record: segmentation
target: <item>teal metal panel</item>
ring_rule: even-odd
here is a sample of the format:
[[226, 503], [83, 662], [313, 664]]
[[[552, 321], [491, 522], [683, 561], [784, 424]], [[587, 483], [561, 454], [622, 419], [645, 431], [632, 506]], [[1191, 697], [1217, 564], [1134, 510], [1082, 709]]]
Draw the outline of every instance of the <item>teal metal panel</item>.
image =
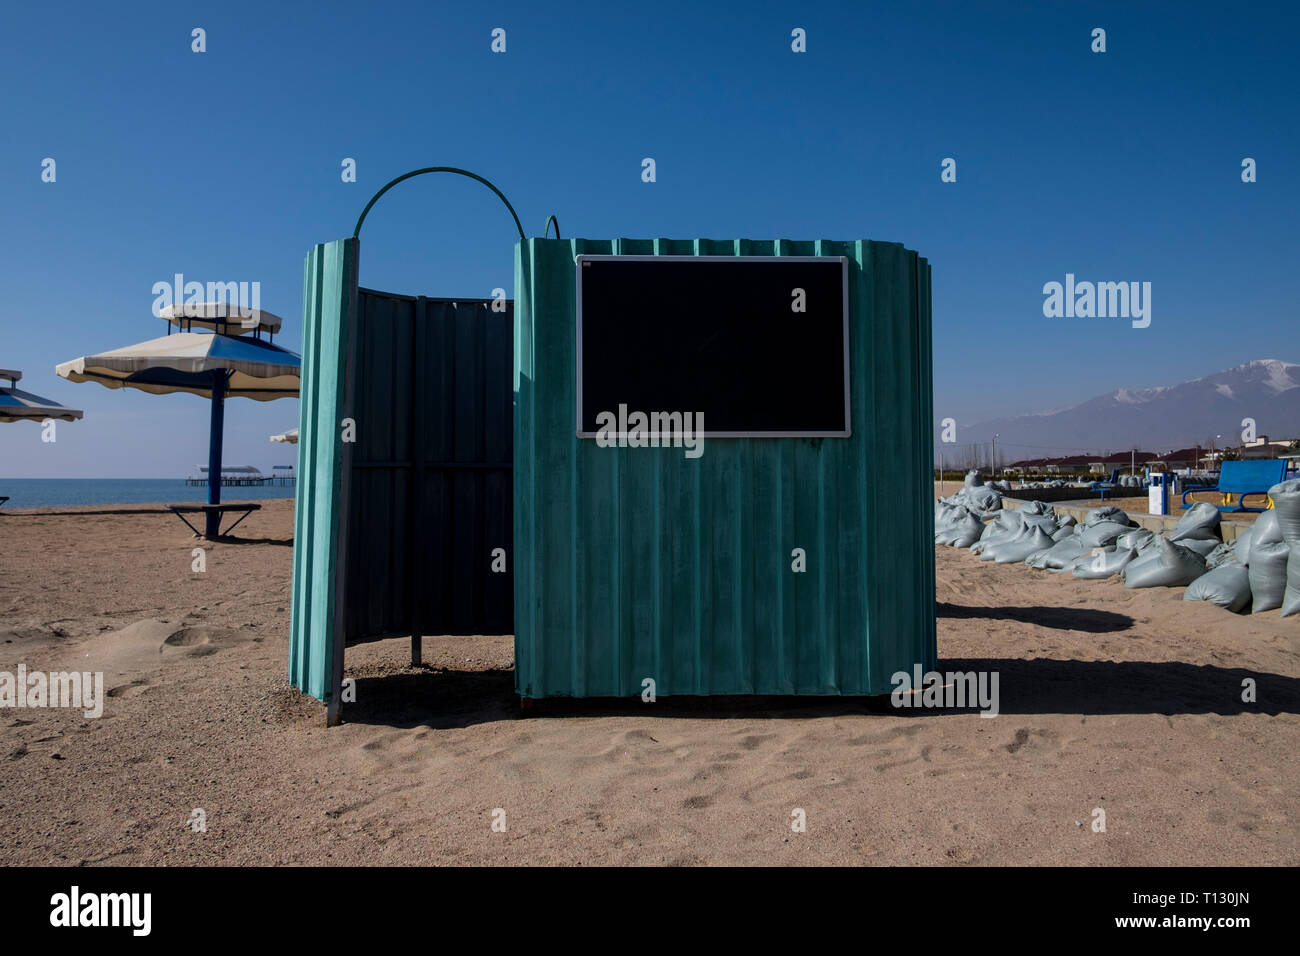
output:
[[[893, 672], [935, 664], [931, 411], [930, 271], [926, 260], [894, 243], [766, 240], [528, 240], [516, 246], [514, 517], [516, 687], [523, 697], [634, 695], [648, 676], [662, 695], [753, 694], [888, 694]], [[680, 449], [604, 448], [575, 436], [576, 295], [574, 257], [579, 254], [652, 255], [816, 255], [849, 257], [851, 437], [842, 439], [707, 438], [701, 459], [685, 459]], [[807, 551], [808, 571], [791, 571], [791, 550]]]
[[342, 420], [346, 417], [349, 337], [356, 316], [358, 240], [346, 239], [315, 246], [305, 263], [303, 342], [290, 634], [289, 675], [292, 685], [320, 700], [336, 705], [343, 650], [343, 624], [335, 596], [343, 594], [350, 445], [342, 441]]

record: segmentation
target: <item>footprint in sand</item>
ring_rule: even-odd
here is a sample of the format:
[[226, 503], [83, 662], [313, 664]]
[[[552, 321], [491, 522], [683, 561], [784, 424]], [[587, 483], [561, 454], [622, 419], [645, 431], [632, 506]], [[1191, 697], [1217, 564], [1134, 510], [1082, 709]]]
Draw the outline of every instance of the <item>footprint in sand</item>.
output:
[[106, 695], [113, 698], [127, 699], [139, 696], [147, 691], [151, 685], [147, 680], [135, 680], [128, 683], [115, 686], [106, 690]]
[[1060, 736], [1054, 732], [1040, 729], [1029, 729], [1021, 728], [1016, 731], [1013, 740], [1009, 743], [1004, 745], [1009, 754], [1015, 754], [1023, 750], [1029, 753], [1038, 753], [1061, 750]]
[[164, 647], [160, 648], [160, 653], [169, 647], [186, 649], [189, 656], [205, 656], [215, 653], [223, 648], [250, 639], [236, 631], [202, 626], [190, 626], [176, 631], [163, 640]]

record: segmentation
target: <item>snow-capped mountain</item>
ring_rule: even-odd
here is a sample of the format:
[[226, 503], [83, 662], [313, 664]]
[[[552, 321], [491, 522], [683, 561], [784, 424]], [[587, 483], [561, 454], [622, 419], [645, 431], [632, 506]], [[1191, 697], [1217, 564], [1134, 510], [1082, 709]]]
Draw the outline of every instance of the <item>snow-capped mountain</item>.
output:
[[[1261, 359], [1176, 385], [1144, 388], [1122, 388], [1065, 409], [1006, 417], [971, 425], [958, 421], [956, 447], [987, 442], [998, 433], [999, 461], [1070, 454], [1080, 451], [1115, 452], [1136, 446], [1147, 451], [1162, 451], [1214, 440], [1221, 445], [1240, 445], [1243, 418], [1254, 418], [1257, 434], [1276, 439], [1300, 437], [1300, 364], [1274, 359]], [[936, 444], [936, 450], [954, 447]]]

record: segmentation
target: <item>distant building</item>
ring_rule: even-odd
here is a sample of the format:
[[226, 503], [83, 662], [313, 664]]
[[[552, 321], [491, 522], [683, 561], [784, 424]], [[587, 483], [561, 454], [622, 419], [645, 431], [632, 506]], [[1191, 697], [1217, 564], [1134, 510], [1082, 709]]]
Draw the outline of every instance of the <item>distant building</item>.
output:
[[1203, 455], [1203, 450], [1199, 447], [1190, 447], [1162, 453], [1158, 457], [1158, 464], [1164, 466], [1157, 470], [1168, 471], [1176, 471], [1191, 468], [1201, 468], [1200, 461]]
[[1038, 458], [1016, 461], [1002, 469], [1006, 473], [1018, 475], [1036, 474], [1047, 475], [1054, 475], [1084, 471], [1089, 464], [1089, 456], [1083, 455], [1076, 455], [1054, 458]]
[[1266, 459], [1293, 456], [1300, 453], [1294, 446], [1299, 443], [1295, 440], [1271, 440], [1266, 436], [1260, 436], [1253, 442], [1244, 443], [1235, 449], [1241, 459]]

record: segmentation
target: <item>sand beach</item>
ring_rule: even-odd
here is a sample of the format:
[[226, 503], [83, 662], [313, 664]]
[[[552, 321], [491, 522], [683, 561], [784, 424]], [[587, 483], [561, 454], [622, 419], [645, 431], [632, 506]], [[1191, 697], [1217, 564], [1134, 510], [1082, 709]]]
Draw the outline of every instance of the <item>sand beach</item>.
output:
[[[652, 707], [625, 701], [546, 702], [524, 714], [514, 696], [510, 637], [426, 637], [423, 667], [411, 668], [405, 639], [350, 647], [346, 675], [357, 680], [358, 701], [344, 707], [341, 727], [325, 728], [323, 706], [293, 691], [286, 680], [293, 503], [272, 500], [240, 526], [238, 542], [208, 542], [205, 572], [192, 572], [194, 537], [172, 516], [150, 505], [0, 512], [0, 671], [104, 671], [107, 698], [98, 720], [69, 709], [0, 709], [0, 862], [7, 864], [675, 864], [971, 864], [1299, 864], [1300, 626], [1273, 613], [1241, 616], [1182, 600], [1182, 589], [1126, 590], [1118, 580], [1084, 581], [979, 561], [965, 551], [937, 548], [940, 669], [1000, 672], [1001, 713], [897, 711], [875, 699], [662, 699]], [[807, 833], [790, 830], [795, 807], [807, 813]], [[1240, 700], [1246, 678], [1257, 683], [1257, 703]], [[496, 809], [505, 810], [506, 832], [490, 827]], [[1105, 810], [1106, 832], [1092, 829], [1096, 809]], [[206, 832], [190, 826], [202, 809]]]

